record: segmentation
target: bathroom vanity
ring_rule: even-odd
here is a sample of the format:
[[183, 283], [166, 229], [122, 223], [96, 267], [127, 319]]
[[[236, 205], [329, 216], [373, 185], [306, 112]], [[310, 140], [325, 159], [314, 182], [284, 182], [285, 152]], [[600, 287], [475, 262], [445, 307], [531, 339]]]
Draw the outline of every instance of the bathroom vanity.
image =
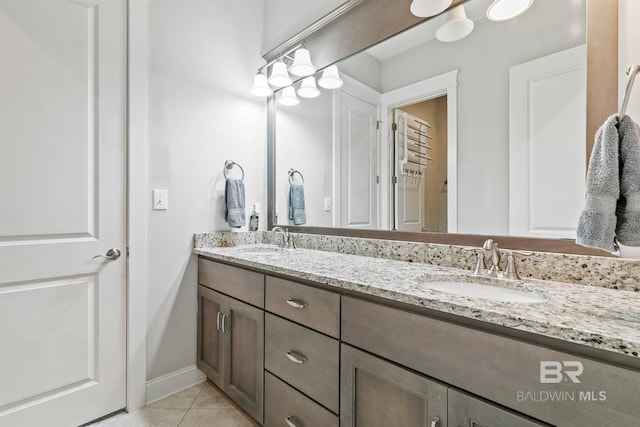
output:
[[256, 244], [225, 247], [195, 247], [199, 257], [199, 335], [198, 366], [249, 415], [264, 426], [505, 426], [637, 426], [640, 420], [637, 398], [640, 387], [640, 328], [639, 293], [548, 281], [515, 281], [492, 284], [540, 296], [542, 303], [507, 302], [467, 297], [434, 290], [423, 285], [438, 279], [475, 281], [468, 271], [425, 264], [306, 249], [285, 250], [273, 245]]

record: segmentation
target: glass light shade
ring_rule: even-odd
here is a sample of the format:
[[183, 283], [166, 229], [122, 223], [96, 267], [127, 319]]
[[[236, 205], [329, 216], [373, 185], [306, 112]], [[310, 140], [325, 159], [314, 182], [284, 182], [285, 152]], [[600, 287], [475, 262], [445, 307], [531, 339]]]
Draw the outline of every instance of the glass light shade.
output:
[[453, 0], [413, 0], [410, 6], [410, 10], [413, 15], [420, 17], [430, 17], [439, 14], [447, 9], [451, 4]]
[[273, 92], [271, 88], [269, 87], [266, 75], [262, 73], [258, 73], [254, 78], [253, 88], [252, 86], [251, 93], [255, 96], [262, 97], [266, 97], [270, 96]]
[[310, 76], [316, 72], [316, 67], [312, 63], [310, 58], [310, 54], [308, 50], [304, 48], [300, 48], [295, 51], [293, 64], [289, 68], [290, 73], [296, 76]]
[[525, 12], [533, 4], [534, 0], [495, 0], [489, 7], [486, 14], [488, 19], [494, 21], [503, 21], [511, 19]]
[[467, 18], [463, 4], [447, 12], [446, 22], [437, 29], [435, 35], [436, 39], [443, 42], [451, 42], [459, 40], [470, 34], [474, 27], [474, 22]]
[[280, 98], [279, 103], [285, 106], [293, 106], [297, 105], [301, 102], [297, 97], [294, 89], [291, 85], [282, 90], [282, 93]]
[[287, 86], [292, 84], [292, 80], [287, 71], [287, 67], [285, 63], [281, 61], [277, 61], [279, 62], [274, 63], [272, 69], [268, 82], [271, 86], [278, 87], [282, 87]]
[[303, 79], [300, 87], [297, 92], [300, 97], [307, 98], [314, 98], [320, 96], [320, 91], [317, 89], [315, 79], [313, 76], [308, 76]]
[[318, 85], [326, 89], [335, 89], [339, 88], [343, 85], [343, 81], [339, 78], [339, 72], [337, 66], [331, 65], [324, 70], [322, 76], [318, 81]]

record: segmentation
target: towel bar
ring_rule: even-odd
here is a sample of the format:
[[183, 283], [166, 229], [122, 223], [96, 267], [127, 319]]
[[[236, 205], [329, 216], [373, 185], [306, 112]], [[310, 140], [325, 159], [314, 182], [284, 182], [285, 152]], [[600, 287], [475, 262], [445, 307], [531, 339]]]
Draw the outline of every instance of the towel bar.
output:
[[302, 181], [302, 185], [304, 185], [304, 176], [299, 171], [292, 168], [288, 170], [289, 182], [290, 185], [294, 185], [293, 179], [294, 181], [294, 175], [297, 174], [299, 175]]
[[620, 107], [618, 114], [618, 120], [621, 120], [625, 115], [631, 92], [634, 82], [636, 76], [640, 71], [640, 65], [634, 65], [627, 69], [626, 74], [629, 76], [622, 101]]
[[228, 180], [228, 171], [230, 170], [235, 166], [236, 166], [241, 170], [242, 174], [241, 178], [239, 179], [243, 180], [245, 175], [244, 173], [244, 169], [240, 165], [235, 162], [231, 160], [226, 160], [224, 165], [223, 174], [226, 180], [227, 178]]

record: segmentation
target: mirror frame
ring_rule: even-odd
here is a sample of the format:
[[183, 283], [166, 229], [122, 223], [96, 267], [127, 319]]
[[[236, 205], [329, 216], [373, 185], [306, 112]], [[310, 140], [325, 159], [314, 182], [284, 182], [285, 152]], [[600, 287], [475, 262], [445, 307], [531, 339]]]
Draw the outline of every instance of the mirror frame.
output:
[[[347, 0], [344, 4], [267, 53], [263, 57], [268, 62], [280, 56], [301, 42], [313, 53], [316, 66], [320, 69], [344, 59], [394, 35], [429, 19], [415, 17], [409, 12], [409, 0]], [[617, 111], [618, 91], [618, 0], [586, 0], [587, 54], [587, 138], [585, 145], [588, 160], [592, 148], [595, 132], [609, 115]], [[469, 246], [481, 246], [488, 237], [498, 240], [503, 248], [559, 253], [604, 256], [613, 256], [608, 252], [577, 245], [573, 239], [552, 239], [472, 234], [457, 234], [422, 232], [411, 232], [286, 225], [290, 232], [316, 234]], [[269, 230], [275, 226], [275, 161], [276, 155], [275, 114], [275, 94], [268, 99], [267, 110], [267, 149], [268, 203], [267, 225]], [[470, 0], [453, 0], [449, 10]]]

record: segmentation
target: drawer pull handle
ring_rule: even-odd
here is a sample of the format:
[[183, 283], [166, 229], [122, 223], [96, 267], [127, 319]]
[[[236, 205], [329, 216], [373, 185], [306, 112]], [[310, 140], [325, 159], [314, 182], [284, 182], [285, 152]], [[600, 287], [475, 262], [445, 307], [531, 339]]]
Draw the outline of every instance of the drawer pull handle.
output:
[[285, 420], [288, 426], [291, 427], [303, 427], [303, 425], [296, 417], [292, 416], [288, 416]]
[[290, 351], [286, 353], [287, 358], [291, 360], [293, 362], [299, 364], [303, 364], [307, 359], [306, 357], [294, 351]]
[[220, 331], [221, 325], [221, 317], [222, 313], [220, 312], [218, 312], [217, 315], [217, 322], [216, 320], [217, 327], [217, 331]]
[[299, 309], [303, 309], [308, 305], [305, 303], [297, 300], [291, 299], [289, 299], [285, 302], [292, 307]]
[[221, 321], [221, 327], [222, 333], [228, 333], [228, 329], [226, 328], [226, 324], [227, 314], [222, 314]]
[[440, 423], [440, 421], [439, 417], [434, 417], [433, 421], [432, 419], [431, 427], [438, 427]]

